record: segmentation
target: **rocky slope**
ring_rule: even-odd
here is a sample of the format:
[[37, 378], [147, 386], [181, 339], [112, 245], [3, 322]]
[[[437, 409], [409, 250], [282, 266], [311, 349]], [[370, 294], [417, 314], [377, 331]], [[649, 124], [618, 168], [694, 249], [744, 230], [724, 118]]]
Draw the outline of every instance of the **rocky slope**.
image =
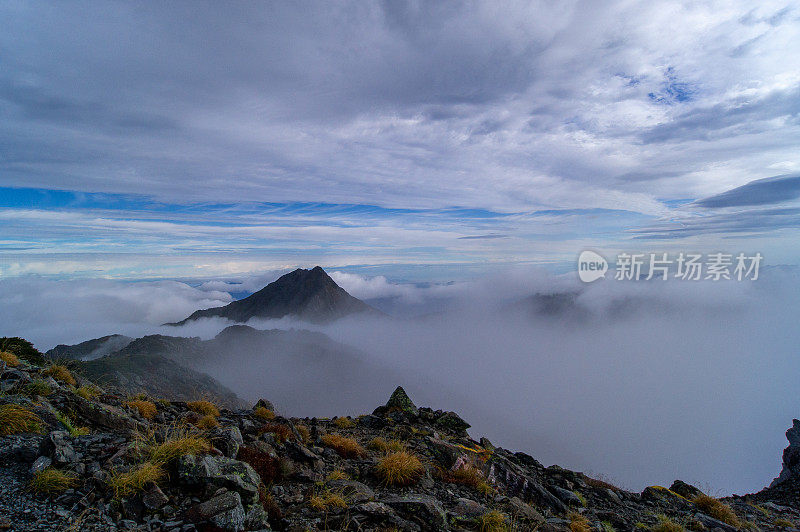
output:
[[280, 318], [288, 316], [315, 323], [325, 323], [355, 313], [380, 313], [367, 304], [349, 294], [335, 283], [321, 267], [318, 266], [310, 270], [298, 269], [281, 277], [264, 288], [245, 298], [221, 307], [197, 311], [182, 321], [171, 325], [181, 325], [200, 318], [219, 317], [243, 324], [252, 318]]
[[[635, 494], [579, 473], [555, 466], [545, 467], [527, 454], [495, 447], [487, 440], [474, 441], [467, 432], [469, 425], [455, 413], [417, 407], [399, 387], [384, 406], [358, 418], [291, 418], [279, 416], [265, 399], [252, 408], [220, 409], [205, 401], [167, 401], [142, 395], [135, 397], [112, 394], [60, 366], [38, 366], [4, 353], [0, 371], [0, 530], [123, 530], [182, 531], [257, 530], [468, 531], [537, 530], [550, 531], [794, 529], [800, 518], [794, 450], [785, 453], [787, 472], [774, 486], [755, 495], [718, 500], [706, 497], [696, 488], [677, 480], [669, 489], [655, 486]], [[797, 444], [791, 431], [790, 448]]]

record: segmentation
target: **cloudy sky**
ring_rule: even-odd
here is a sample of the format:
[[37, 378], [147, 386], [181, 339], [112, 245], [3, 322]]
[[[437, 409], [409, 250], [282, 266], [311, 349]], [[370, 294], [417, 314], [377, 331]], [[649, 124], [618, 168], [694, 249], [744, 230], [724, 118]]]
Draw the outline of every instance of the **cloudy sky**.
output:
[[557, 265], [573, 261], [581, 249], [761, 251], [767, 264], [800, 264], [800, 3], [784, 1], [666, 2], [316, 2], [230, 3], [172, 2], [32, 3], [0, 0], [0, 276], [51, 275], [59, 277], [207, 278], [318, 264], [409, 279], [422, 266], [442, 277], [457, 277], [499, 263]]

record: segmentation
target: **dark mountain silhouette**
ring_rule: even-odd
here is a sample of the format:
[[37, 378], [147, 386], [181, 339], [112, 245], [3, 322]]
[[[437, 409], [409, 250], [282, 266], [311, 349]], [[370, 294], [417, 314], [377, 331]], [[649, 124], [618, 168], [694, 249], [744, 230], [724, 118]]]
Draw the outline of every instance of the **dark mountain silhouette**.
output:
[[231, 408], [240, 408], [245, 404], [232, 391], [207, 374], [188, 368], [163, 355], [152, 353], [134, 353], [120, 352], [82, 363], [80, 370], [83, 375], [104, 386], [129, 394], [145, 393], [150, 396], [177, 401], [187, 401], [202, 398], [212, 399], [219, 404]]
[[281, 318], [285, 316], [291, 316], [314, 323], [326, 323], [354, 313], [380, 313], [362, 301], [352, 296], [334, 282], [322, 268], [318, 266], [310, 270], [298, 269], [281, 277], [264, 288], [247, 297], [224, 306], [197, 311], [184, 320], [168, 325], [182, 325], [190, 321], [206, 317], [221, 317], [236, 322], [244, 323], [253, 318]]
[[[148, 335], [131, 341], [124, 347], [104, 357], [81, 363], [91, 378], [118, 390], [133, 394], [144, 391], [153, 396], [177, 400], [208, 395], [230, 405], [237, 400], [229, 390], [234, 389], [241, 398], [254, 400], [267, 392], [278, 405], [294, 413], [316, 415], [356, 409], [364, 397], [380, 397], [399, 377], [391, 370], [372, 363], [366, 354], [353, 347], [335, 341], [323, 333], [299, 329], [283, 330], [259, 330], [243, 325], [233, 325], [223, 330], [212, 339], [158, 335]], [[64, 346], [66, 352], [75, 346]], [[311, 395], [308, 390], [318, 390]]]
[[90, 340], [74, 345], [68, 345], [60, 344], [45, 353], [47, 357], [55, 359], [67, 358], [76, 359], [87, 360], [100, 357], [111, 353], [123, 348], [131, 342], [133, 338], [117, 334], [114, 334], [95, 339]]

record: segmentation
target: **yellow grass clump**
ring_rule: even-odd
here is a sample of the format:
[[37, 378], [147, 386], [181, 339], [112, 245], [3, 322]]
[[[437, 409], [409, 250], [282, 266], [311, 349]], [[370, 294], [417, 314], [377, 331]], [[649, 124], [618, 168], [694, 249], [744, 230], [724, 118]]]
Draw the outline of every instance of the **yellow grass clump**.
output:
[[470, 487], [485, 495], [490, 495], [494, 493], [494, 489], [489, 485], [480, 469], [472, 465], [467, 465], [452, 471], [447, 472], [443, 475], [445, 481]]
[[259, 429], [259, 434], [268, 433], [273, 434], [276, 442], [281, 444], [287, 441], [294, 439], [294, 434], [288, 425], [281, 423], [267, 423]]
[[505, 532], [507, 519], [504, 514], [496, 510], [492, 510], [478, 517], [477, 520], [478, 530], [481, 532]]
[[306, 443], [310, 440], [311, 436], [310, 429], [306, 426], [301, 424], [297, 424], [295, 428], [296, 428], [303, 442]]
[[730, 506], [708, 495], [700, 495], [691, 501], [704, 513], [712, 517], [735, 527], [740, 527], [740, 521]]
[[384, 438], [380, 437], [374, 437], [367, 445], [367, 447], [372, 450], [374, 450], [380, 453], [387, 453], [389, 449], [388, 442]]
[[591, 527], [588, 519], [584, 516], [576, 512], [571, 512], [567, 517], [570, 521], [569, 527], [571, 532], [591, 532]]
[[25, 394], [31, 397], [40, 396], [49, 396], [52, 392], [52, 388], [45, 380], [41, 379], [34, 379], [25, 385], [24, 390]]
[[346, 473], [340, 469], [336, 469], [328, 474], [326, 477], [326, 481], [345, 480], [349, 480], [350, 476]]
[[383, 454], [391, 452], [400, 452], [406, 450], [405, 444], [399, 440], [386, 441], [383, 437], [376, 437], [371, 440], [368, 445], [369, 448]]
[[220, 426], [215, 416], [208, 414], [199, 419], [195, 424], [199, 428], [205, 430], [214, 428]]
[[146, 452], [151, 462], [158, 464], [164, 464], [183, 456], [191, 454], [198, 455], [206, 453], [210, 451], [211, 447], [210, 443], [202, 437], [185, 432], [177, 432], [171, 433], [163, 443], [152, 444], [148, 446]]
[[684, 527], [672, 520], [668, 517], [664, 515], [658, 515], [658, 523], [649, 529], [653, 532], [684, 532]]
[[20, 362], [17, 356], [10, 352], [6, 351], [2, 351], [0, 354], [0, 360], [6, 363], [7, 366], [11, 367], [15, 367], [19, 366]]
[[393, 486], [407, 486], [416, 483], [424, 473], [424, 469], [420, 460], [414, 455], [405, 451], [400, 451], [387, 454], [378, 461], [377, 468], [378, 476], [382, 479], [385, 484]]
[[342, 436], [338, 434], [325, 434], [321, 439], [324, 445], [333, 449], [343, 458], [356, 458], [364, 455], [365, 453], [364, 449], [360, 446], [356, 440]]
[[92, 399], [100, 395], [100, 391], [92, 387], [86, 386], [81, 386], [75, 389], [75, 394], [82, 398], [86, 400]]
[[41, 432], [42, 426], [42, 419], [30, 410], [24, 407], [13, 404], [0, 405], [0, 436], [4, 436], [21, 433], [36, 433]]
[[113, 471], [109, 479], [109, 484], [113, 489], [117, 498], [128, 496], [141, 491], [150, 483], [157, 483], [164, 478], [165, 473], [160, 463], [146, 462], [129, 471], [125, 472]]
[[151, 420], [157, 415], [157, 407], [153, 402], [143, 399], [133, 399], [126, 402], [125, 405], [133, 409], [137, 410], [141, 417]]
[[211, 402], [207, 400], [200, 400], [196, 401], [192, 401], [187, 403], [187, 408], [197, 413], [204, 415], [211, 415], [215, 417], [220, 415], [219, 409]]
[[71, 386], [75, 386], [77, 384], [75, 379], [71, 373], [66, 366], [62, 365], [52, 365], [42, 373], [45, 375], [53, 377], [55, 380]]
[[49, 467], [34, 474], [30, 481], [29, 486], [32, 491], [39, 493], [60, 493], [77, 485], [78, 481], [77, 476], [73, 473], [60, 470]]
[[257, 418], [264, 421], [269, 421], [275, 419], [275, 413], [271, 410], [263, 406], [256, 407], [253, 412], [253, 415]]
[[326, 511], [330, 508], [347, 508], [347, 503], [343, 496], [339, 493], [326, 490], [325, 492], [320, 495], [315, 494], [310, 497], [308, 503], [311, 508], [317, 511]]
[[334, 420], [334, 425], [340, 429], [346, 429], [351, 428], [356, 425], [352, 420], [346, 417], [339, 417]]

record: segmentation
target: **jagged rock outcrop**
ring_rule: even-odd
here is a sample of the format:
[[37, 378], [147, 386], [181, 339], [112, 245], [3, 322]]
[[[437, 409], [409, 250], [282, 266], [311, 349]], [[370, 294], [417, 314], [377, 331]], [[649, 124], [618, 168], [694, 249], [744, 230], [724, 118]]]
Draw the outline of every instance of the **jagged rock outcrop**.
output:
[[786, 431], [786, 437], [789, 442], [789, 446], [783, 451], [782, 469], [779, 475], [769, 486], [774, 487], [782, 483], [792, 480], [800, 480], [800, 420], [794, 418], [792, 427]]

